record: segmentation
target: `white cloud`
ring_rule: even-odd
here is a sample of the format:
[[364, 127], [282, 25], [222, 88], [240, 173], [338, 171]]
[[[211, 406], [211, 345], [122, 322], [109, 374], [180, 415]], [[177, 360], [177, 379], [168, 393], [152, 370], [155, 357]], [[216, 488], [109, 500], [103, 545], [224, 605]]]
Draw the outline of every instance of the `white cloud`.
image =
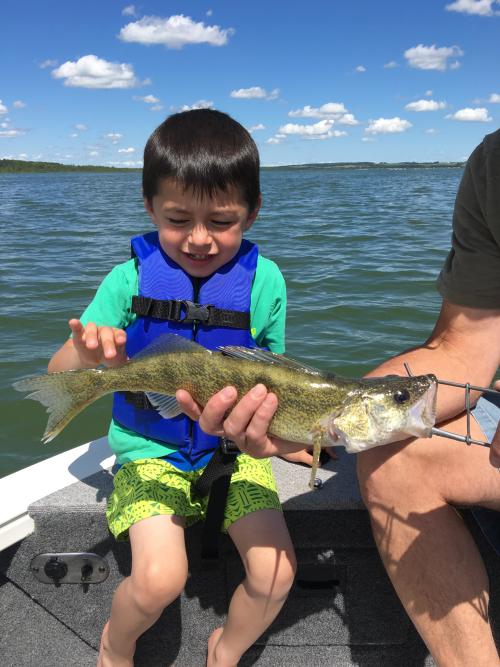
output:
[[45, 69], [49, 67], [53, 67], [57, 66], [58, 62], [57, 60], [52, 59], [48, 59], [39, 64], [39, 66], [41, 69]]
[[271, 144], [281, 144], [286, 139], [286, 135], [281, 133], [277, 133], [272, 137], [268, 139], [266, 143]]
[[155, 112], [161, 111], [163, 109], [163, 105], [159, 104], [157, 104], [150, 107], [150, 111]]
[[24, 134], [27, 133], [23, 130], [13, 128], [9, 128], [11, 129], [0, 130], [0, 138], [13, 138]]
[[439, 102], [432, 100], [426, 100], [422, 99], [422, 100], [415, 101], [410, 103], [405, 106], [405, 109], [416, 112], [435, 111], [446, 107], [446, 102]]
[[276, 88], [269, 92], [265, 89], [259, 86], [255, 86], [247, 88], [242, 88], [235, 90], [231, 91], [230, 96], [231, 98], [242, 99], [265, 99], [270, 100], [277, 99], [279, 95], [279, 90], [280, 89]]
[[213, 12], [213, 10], [212, 9], [208, 9], [206, 12], [207, 17], [208, 16], [212, 16]]
[[366, 67], [362, 65], [360, 65], [355, 68], [355, 71], [360, 72], [362, 73], [366, 71]]
[[500, 103], [500, 94], [494, 93], [492, 93], [488, 101], [490, 102], [488, 103]]
[[17, 100], [13, 102], [13, 107], [19, 109], [24, 108], [27, 106], [26, 103], [21, 100]]
[[374, 120], [370, 120], [368, 126], [365, 130], [366, 133], [371, 134], [378, 134], [399, 133], [403, 132], [413, 126], [409, 121], [396, 117], [388, 119], [382, 118]]
[[133, 68], [130, 64], [120, 63], [114, 63], [101, 59], [94, 55], [90, 54], [82, 57], [76, 62], [68, 61], [64, 63], [58, 68], [52, 71], [52, 76], [57, 79], [64, 79], [64, 86], [79, 87], [95, 89], [124, 89], [138, 86], [141, 83], [136, 79]]
[[131, 147], [127, 148], [118, 149], [118, 153], [129, 154], [133, 153], [135, 152], [135, 148]]
[[459, 121], [474, 122], [488, 122], [493, 119], [488, 115], [488, 110], [483, 107], [471, 108], [467, 107], [457, 111], [456, 113], [447, 115], [446, 118]]
[[347, 110], [343, 103], [328, 102], [316, 108], [309, 105], [305, 106], [301, 109], [294, 110], [289, 112], [288, 116], [292, 117], [313, 118], [337, 119], [347, 112]]
[[94, 150], [89, 152], [89, 155], [94, 157], [99, 155], [99, 152], [96, 150]]
[[0, 115], [3, 115], [8, 113], [8, 110], [6, 106], [2, 103], [2, 100], [0, 100]]
[[174, 15], [167, 18], [152, 16], [146, 16], [135, 22], [128, 24], [121, 29], [119, 35], [120, 39], [127, 42], [135, 42], [143, 44], [162, 44], [168, 48], [175, 49], [180, 49], [189, 44], [200, 44], [204, 43], [214, 46], [223, 46], [228, 42], [228, 38], [236, 32], [232, 28], [222, 29], [218, 26], [207, 26], [202, 22], [195, 22], [189, 17], [182, 15]]
[[261, 123], [259, 123], [248, 128], [248, 131], [251, 133], [262, 130], [267, 129], [264, 127], [266, 126]]
[[201, 99], [195, 102], [191, 105], [183, 105], [180, 110], [182, 111], [186, 111], [200, 109], [209, 108], [213, 108], [214, 104], [214, 102], [213, 101]]
[[353, 126], [359, 124], [353, 114], [348, 113], [343, 103], [329, 102], [317, 107], [313, 107], [309, 105], [304, 106], [302, 109], [298, 109], [288, 112], [288, 117], [305, 118], [317, 118], [335, 121], [340, 124]]
[[389, 69], [395, 68], [399, 66], [397, 62], [395, 61], [389, 61], [388, 63], [384, 64], [384, 68]]
[[160, 102], [160, 100], [151, 94], [144, 96], [135, 96], [132, 98], [136, 101], [141, 101], [147, 104], [156, 104]]
[[309, 125], [305, 125], [289, 123], [284, 125], [279, 128], [279, 133], [286, 135], [297, 135], [305, 138], [324, 139], [345, 136], [347, 133], [343, 131], [333, 130], [331, 129], [334, 123], [334, 120], [323, 119], [314, 124]]
[[84, 124], [78, 123], [80, 124], [75, 124], [74, 128], [75, 127], [78, 131], [85, 131], [89, 128]]
[[125, 16], [136, 16], [137, 12], [136, 11], [135, 5], [131, 4], [124, 7], [121, 13]]
[[492, 16], [500, 13], [499, 11], [494, 10], [493, 5], [496, 5], [500, 4], [498, 0], [457, 0], [446, 6], [446, 10], [451, 11], [455, 11], [461, 13], [484, 16]]
[[70, 133], [69, 136], [71, 138], [75, 138], [79, 137], [78, 133], [74, 132], [75, 133]]
[[432, 90], [427, 90], [425, 93], [425, 95], [429, 97], [432, 96], [433, 92]]
[[433, 134], [437, 133], [437, 130], [434, 128], [429, 128], [425, 130], [426, 135], [427, 134]]
[[372, 137], [365, 137], [365, 136], [361, 138], [361, 140], [362, 142], [371, 143], [376, 141], [376, 139]]
[[109, 139], [114, 144], [118, 143], [123, 137], [123, 135], [119, 133], [106, 133], [105, 138]]
[[448, 60], [453, 57], [454, 58], [464, 55], [462, 50], [458, 46], [444, 47], [438, 47], [435, 45], [427, 46], [421, 45], [405, 50], [404, 55], [411, 67], [427, 70], [446, 70], [448, 66]]

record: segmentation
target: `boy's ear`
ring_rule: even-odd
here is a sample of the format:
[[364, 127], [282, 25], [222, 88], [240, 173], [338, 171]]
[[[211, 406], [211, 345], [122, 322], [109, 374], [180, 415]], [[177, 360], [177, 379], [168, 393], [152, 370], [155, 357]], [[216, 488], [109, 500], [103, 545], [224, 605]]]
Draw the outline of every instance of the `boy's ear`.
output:
[[252, 226], [256, 219], [260, 210], [262, 203], [262, 195], [259, 195], [257, 202], [257, 203], [254, 209], [249, 215], [247, 219], [245, 227], [245, 231], [249, 229]]
[[152, 220], [153, 224], [156, 224], [154, 218], [153, 210], [152, 205], [150, 201], [147, 197], [143, 197], [144, 207], [147, 213], [148, 213]]

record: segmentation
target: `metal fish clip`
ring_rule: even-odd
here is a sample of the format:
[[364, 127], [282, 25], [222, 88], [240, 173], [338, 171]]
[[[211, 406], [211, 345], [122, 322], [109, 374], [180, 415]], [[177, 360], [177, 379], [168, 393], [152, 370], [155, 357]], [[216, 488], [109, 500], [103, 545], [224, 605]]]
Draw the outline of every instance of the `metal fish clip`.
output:
[[[471, 437], [470, 430], [471, 409], [470, 400], [470, 392], [475, 391], [493, 393], [500, 396], [500, 392], [494, 389], [476, 386], [468, 383], [461, 383], [437, 379], [438, 384], [460, 388], [465, 391], [465, 409], [467, 421], [467, 432], [465, 436], [454, 433], [446, 430], [433, 427], [431, 431], [432, 435], [436, 435], [447, 438], [466, 443], [468, 445], [474, 444], [489, 447], [492, 445], [488, 442], [476, 439]], [[406, 361], [404, 365], [409, 376], [413, 375]]]

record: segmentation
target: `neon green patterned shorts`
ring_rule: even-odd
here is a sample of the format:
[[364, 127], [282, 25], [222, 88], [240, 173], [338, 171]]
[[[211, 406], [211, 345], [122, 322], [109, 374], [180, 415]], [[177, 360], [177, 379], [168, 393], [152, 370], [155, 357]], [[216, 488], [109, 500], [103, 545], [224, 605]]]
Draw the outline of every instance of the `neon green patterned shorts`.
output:
[[[181, 471], [163, 459], [154, 459], [148, 458], [125, 463], [114, 476], [114, 489], [108, 501], [107, 517], [110, 530], [117, 540], [127, 540], [130, 526], [145, 518], [156, 515], [175, 515], [184, 517], [188, 526], [204, 518], [208, 501], [208, 495], [201, 499], [191, 493], [191, 485], [203, 473], [203, 468], [196, 471]], [[256, 510], [273, 509], [282, 511], [271, 466], [270, 459], [255, 459], [245, 454], [240, 454], [237, 458], [228, 494], [222, 531], [226, 532], [228, 527], [238, 519]]]

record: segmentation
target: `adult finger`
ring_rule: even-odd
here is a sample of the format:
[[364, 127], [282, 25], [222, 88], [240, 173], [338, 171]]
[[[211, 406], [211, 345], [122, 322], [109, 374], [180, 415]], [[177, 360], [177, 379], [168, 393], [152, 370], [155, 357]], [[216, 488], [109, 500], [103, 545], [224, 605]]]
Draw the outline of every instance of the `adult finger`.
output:
[[193, 420], [197, 421], [200, 417], [201, 413], [201, 409], [197, 402], [193, 399], [190, 393], [184, 390], [178, 390], [176, 393], [176, 398], [178, 403], [181, 408], [183, 413]]
[[220, 436], [224, 434], [224, 428], [223, 424], [226, 412], [233, 406], [237, 398], [237, 390], [231, 386], [226, 387], [210, 398], [202, 412], [199, 421], [200, 427], [207, 433]]
[[491, 465], [497, 468], [500, 468], [500, 423], [497, 427], [496, 432], [492, 440], [490, 450], [490, 461]]

